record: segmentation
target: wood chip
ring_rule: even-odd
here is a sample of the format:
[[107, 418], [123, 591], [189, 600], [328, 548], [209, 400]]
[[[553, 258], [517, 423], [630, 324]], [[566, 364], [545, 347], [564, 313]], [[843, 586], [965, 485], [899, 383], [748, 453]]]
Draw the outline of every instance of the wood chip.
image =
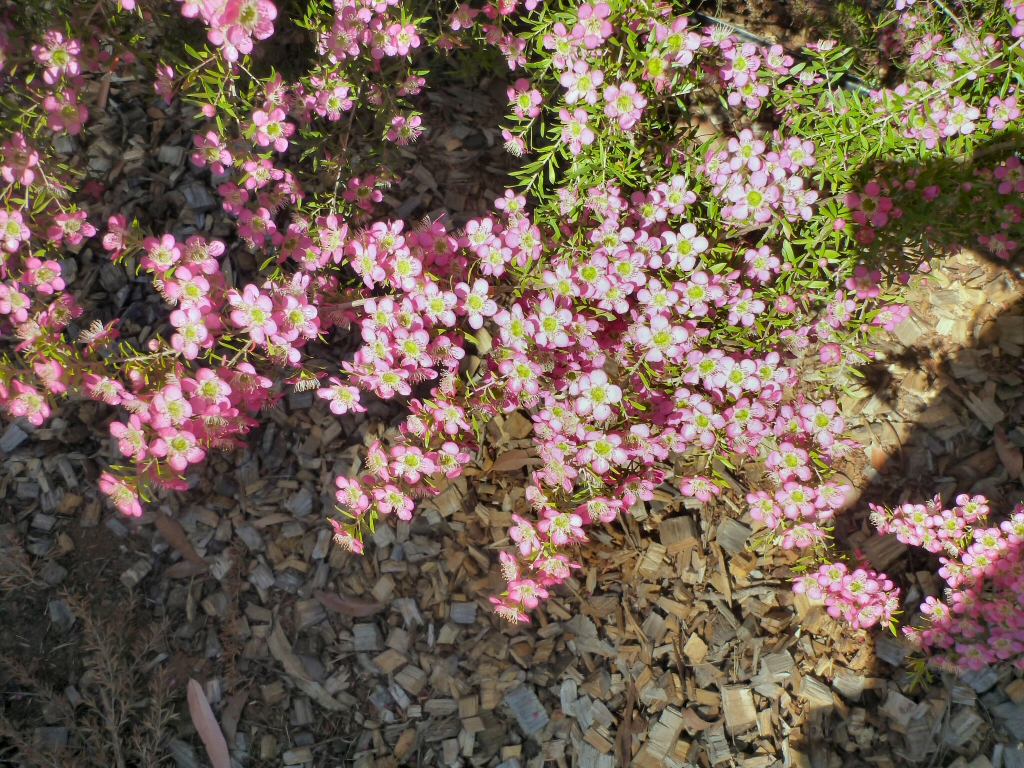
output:
[[504, 701], [511, 708], [517, 719], [520, 726], [527, 735], [535, 733], [545, 726], [549, 722], [549, 717], [536, 695], [530, 688], [524, 685], [520, 685], [507, 692]]

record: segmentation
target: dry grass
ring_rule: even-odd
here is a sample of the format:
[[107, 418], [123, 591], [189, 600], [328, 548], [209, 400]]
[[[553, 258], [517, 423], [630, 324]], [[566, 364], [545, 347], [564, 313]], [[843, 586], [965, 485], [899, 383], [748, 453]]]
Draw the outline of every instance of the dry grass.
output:
[[[117, 607], [117, 621], [102, 619], [85, 598], [66, 593], [62, 597], [77, 618], [73, 638], [85, 669], [76, 688], [79, 700], [72, 702], [68, 691], [54, 691], [39, 679], [33, 668], [10, 656], [0, 654], [0, 666], [8, 676], [7, 689], [30, 699], [29, 716], [12, 722], [7, 711], [0, 712], [0, 764], [31, 768], [156, 768], [169, 760], [166, 747], [173, 735], [169, 727], [176, 716], [173, 704], [180, 692], [172, 689], [167, 674], [158, 668], [154, 672], [147, 666], [165, 647], [166, 625], [138, 627], [138, 602], [134, 598]], [[37, 726], [66, 727], [68, 734], [67, 746], [46, 745], [37, 735]], [[6, 589], [33, 585], [34, 575], [30, 566], [2, 584]]]

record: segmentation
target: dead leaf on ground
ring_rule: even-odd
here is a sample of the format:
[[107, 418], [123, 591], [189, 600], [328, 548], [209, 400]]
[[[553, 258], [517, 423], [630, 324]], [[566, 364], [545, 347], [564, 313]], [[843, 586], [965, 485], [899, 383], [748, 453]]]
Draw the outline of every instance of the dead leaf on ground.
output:
[[381, 603], [361, 600], [344, 594], [318, 590], [313, 593], [316, 600], [320, 602], [322, 606], [328, 610], [354, 617], [366, 617], [374, 614], [384, 609], [385, 605]]
[[231, 761], [224, 735], [216, 719], [200, 683], [191, 678], [188, 685], [187, 698], [192, 719], [197, 731], [205, 746], [214, 768], [231, 768]]
[[168, 567], [164, 574], [169, 578], [175, 579], [184, 578], [190, 578], [205, 573], [207, 569], [205, 563], [202, 567], [189, 560], [183, 560]]
[[1002, 426], [996, 425], [994, 432], [995, 444], [998, 455], [1009, 475], [1011, 480], [1015, 480], [1019, 478], [1024, 470], [1024, 455], [1021, 450], [1009, 440]]
[[222, 724], [223, 730], [229, 742], [234, 742], [237, 731], [238, 722], [242, 712], [248, 700], [248, 687], [232, 695], [228, 701], [222, 712]]
[[871, 445], [871, 463], [873, 468], [881, 474], [888, 474], [887, 456], [884, 450], [879, 445]]
[[157, 513], [155, 523], [157, 528], [171, 546], [185, 558], [205, 570], [207, 565], [193, 547], [180, 523], [174, 519], [162, 513]]
[[505, 472], [514, 471], [527, 466], [535, 466], [543, 463], [542, 459], [529, 456], [527, 449], [517, 449], [504, 452], [497, 457], [490, 469], [492, 472]]
[[269, 526], [291, 521], [294, 519], [292, 516], [284, 513], [272, 513], [254, 521], [253, 524], [256, 528], [261, 529]]

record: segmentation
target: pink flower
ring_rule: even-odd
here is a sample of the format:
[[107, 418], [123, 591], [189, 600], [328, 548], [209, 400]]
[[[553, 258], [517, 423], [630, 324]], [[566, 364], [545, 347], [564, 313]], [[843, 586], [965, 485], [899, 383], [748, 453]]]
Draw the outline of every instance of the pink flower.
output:
[[529, 617], [520, 610], [519, 606], [511, 603], [504, 598], [490, 595], [489, 600], [492, 604], [495, 614], [512, 624], [525, 623], [529, 623]]
[[269, 296], [263, 295], [254, 284], [247, 284], [241, 294], [235, 289], [228, 291], [228, 302], [234, 308], [230, 315], [232, 322], [238, 327], [246, 329], [252, 339], [258, 344], [266, 344], [266, 337], [277, 332], [277, 325], [273, 319], [273, 303]]
[[192, 138], [197, 151], [191, 157], [192, 163], [199, 167], [204, 167], [209, 163], [212, 172], [219, 175], [226, 173], [226, 168], [230, 166], [233, 160], [232, 154], [217, 133], [213, 131], [208, 131], [205, 136], [196, 133]]
[[32, 285], [41, 293], [49, 295], [57, 291], [62, 291], [65, 287], [65, 283], [61, 276], [61, 267], [56, 261], [48, 260], [44, 262], [37, 258], [33, 257], [25, 260], [25, 271], [20, 278], [24, 285]]
[[433, 460], [428, 456], [423, 454], [419, 448], [413, 446], [397, 445], [390, 450], [393, 458], [390, 468], [394, 477], [404, 479], [411, 484], [417, 483], [423, 475], [429, 475], [436, 471], [436, 466]]
[[50, 409], [45, 397], [39, 394], [35, 388], [24, 384], [18, 379], [11, 380], [12, 396], [7, 405], [12, 415], [16, 417], [26, 417], [29, 422], [35, 426], [41, 426], [50, 414]]
[[768, 246], [763, 246], [758, 249], [748, 249], [744, 255], [744, 261], [749, 265], [746, 271], [747, 278], [760, 282], [766, 283], [770, 280], [773, 274], [780, 274], [780, 260], [772, 254]]
[[541, 543], [533, 524], [516, 514], [512, 514], [512, 520], [514, 524], [509, 530], [509, 535], [512, 540], [517, 543], [521, 555], [525, 557], [534, 551], [539, 551], [542, 547]]
[[540, 114], [542, 101], [542, 96], [538, 90], [530, 88], [530, 82], [524, 78], [520, 78], [515, 82], [514, 87], [507, 88], [507, 94], [515, 115], [521, 119], [533, 118]]
[[582, 416], [591, 415], [594, 420], [601, 421], [606, 420], [612, 416], [611, 406], [620, 401], [622, 396], [622, 391], [618, 386], [609, 383], [608, 375], [604, 370], [598, 369], [581, 376], [570, 388], [570, 395], [574, 396], [574, 408], [576, 413]]
[[838, 364], [842, 358], [841, 348], [836, 344], [830, 343], [822, 346], [819, 353], [819, 357], [822, 363], [833, 365]]
[[261, 207], [254, 211], [248, 208], [243, 209], [239, 217], [238, 230], [239, 235], [249, 240], [258, 248], [262, 248], [265, 244], [268, 235], [272, 236], [276, 231], [276, 226], [271, 213], [267, 208]]
[[717, 484], [712, 480], [703, 476], [685, 477], [680, 489], [683, 495], [689, 497], [695, 497], [700, 501], [705, 503], [711, 500], [712, 495], [716, 496], [720, 494], [721, 490]]
[[173, 276], [162, 281], [164, 294], [173, 301], [177, 302], [180, 308], [185, 309], [195, 308], [206, 310], [212, 306], [208, 294], [210, 290], [210, 282], [200, 274], [193, 275], [195, 268], [180, 266], [173, 271]]
[[547, 507], [543, 512], [543, 518], [538, 522], [537, 527], [540, 532], [546, 534], [550, 542], [557, 547], [565, 546], [571, 543], [586, 541], [586, 537], [582, 527], [583, 519], [577, 514], [562, 512]]
[[336, 544], [343, 549], [358, 555], [363, 553], [364, 545], [362, 541], [354, 536], [351, 532], [343, 528], [341, 524], [334, 520], [330, 519], [334, 533], [333, 539]]
[[180, 387], [174, 385], [166, 384], [159, 392], [154, 395], [152, 402], [152, 413], [151, 424], [156, 429], [163, 429], [169, 427], [180, 427], [190, 419], [193, 413], [190, 403], [186, 400]]
[[438, 470], [444, 473], [447, 477], [452, 478], [458, 477], [462, 471], [462, 467], [470, 461], [470, 454], [461, 450], [459, 446], [453, 442], [444, 442], [437, 454], [437, 458]]
[[322, 387], [317, 391], [318, 397], [330, 401], [331, 412], [340, 415], [349, 411], [356, 412], [362, 412], [366, 410], [359, 402], [359, 392], [358, 388], [346, 385], [335, 377], [331, 377], [332, 387]]
[[571, 113], [564, 108], [559, 111], [559, 116], [564, 125], [561, 135], [561, 141], [567, 145], [571, 154], [575, 156], [580, 154], [583, 146], [588, 146], [593, 143], [595, 136], [594, 132], [587, 126], [588, 114], [583, 108], [577, 108]]
[[599, 431], [591, 431], [586, 436], [586, 442], [577, 455], [576, 460], [580, 466], [589, 466], [594, 473], [599, 475], [607, 473], [613, 465], [622, 466], [629, 462], [628, 455], [622, 446], [622, 437], [614, 432], [606, 434]]
[[1007, 159], [995, 169], [994, 174], [995, 178], [1000, 182], [997, 188], [1000, 194], [1009, 194], [1013, 192], [1024, 192], [1024, 165], [1016, 156], [1012, 156]]
[[598, 520], [604, 523], [610, 523], [614, 521], [623, 507], [623, 502], [616, 499], [610, 499], [603, 497], [594, 497], [587, 503], [579, 506], [576, 511], [582, 519], [584, 523], [592, 522]]
[[126, 239], [129, 233], [126, 220], [124, 216], [120, 214], [115, 214], [108, 219], [108, 231], [103, 237], [102, 241], [105, 249], [113, 252], [111, 258], [115, 258], [126, 246]]
[[109, 405], [115, 406], [132, 398], [125, 391], [121, 383], [108, 377], [103, 377], [93, 374], [86, 374], [83, 382], [90, 397], [95, 400], [103, 401]]
[[230, 407], [232, 391], [231, 386], [221, 378], [212, 369], [202, 368], [197, 371], [194, 379], [187, 378], [182, 381], [183, 388], [190, 396], [190, 404], [194, 412], [198, 414], [217, 413]]
[[449, 24], [454, 32], [462, 29], [471, 29], [474, 23], [474, 19], [481, 12], [465, 3], [461, 3], [458, 7], [449, 17]]
[[157, 66], [154, 84], [154, 90], [156, 94], [163, 97], [166, 104], [170, 105], [173, 97], [174, 89], [173, 83], [175, 72], [171, 65], [161, 64]]
[[410, 49], [419, 47], [421, 41], [413, 24], [392, 23], [386, 30], [389, 40], [385, 50], [388, 55], [395, 56], [405, 56], [409, 54]]
[[844, 199], [845, 205], [853, 211], [852, 217], [858, 224], [869, 224], [875, 228], [880, 228], [888, 222], [890, 212], [893, 208], [892, 200], [882, 194], [881, 186], [873, 181], [866, 184], [862, 193], [847, 193]]
[[572, 321], [572, 312], [549, 297], [544, 297], [531, 318], [536, 331], [533, 338], [538, 347], [547, 348], [564, 348], [571, 344], [568, 329]]
[[96, 231], [95, 227], [87, 221], [87, 211], [73, 211], [71, 212], [57, 214], [54, 218], [54, 225], [47, 230], [47, 237], [54, 242], [59, 242], [63, 241], [70, 245], [78, 245], [84, 240], [95, 235]]
[[782, 511], [774, 501], [772, 495], [766, 491], [758, 491], [746, 494], [746, 502], [751, 505], [749, 512], [751, 518], [763, 522], [770, 529], [776, 528], [782, 520]]
[[572, 35], [576, 40], [581, 40], [584, 46], [589, 49], [594, 49], [602, 45], [605, 40], [613, 34], [613, 26], [608, 20], [611, 13], [611, 7], [606, 2], [599, 2], [593, 5], [588, 2], [580, 6], [578, 10], [578, 22], [572, 30]]
[[376, 178], [371, 174], [362, 179], [356, 177], [349, 179], [346, 190], [342, 195], [344, 199], [355, 203], [364, 210], [373, 210], [373, 203], [380, 202], [383, 198], [383, 194], [376, 186]]
[[72, 89], [66, 89], [57, 93], [46, 96], [43, 101], [43, 108], [48, 112], [47, 125], [54, 132], [66, 131], [73, 136], [80, 133], [84, 124], [89, 116], [88, 109], [82, 104], [78, 103], [77, 93]]
[[49, 392], [55, 394], [59, 394], [67, 391], [67, 386], [64, 380], [65, 369], [57, 360], [41, 360], [33, 363], [33, 369], [36, 375]]
[[5, 209], [0, 209], [0, 243], [6, 251], [14, 253], [19, 248], [22, 242], [27, 242], [31, 235], [29, 228], [24, 224], [23, 217], [20, 211], [9, 211]]
[[540, 599], [546, 599], [549, 595], [548, 591], [532, 580], [526, 579], [524, 580], [514, 581], [509, 583], [509, 598], [516, 603], [521, 603], [526, 609], [530, 610], [538, 606]]
[[39, 155], [37, 151], [28, 145], [24, 136], [21, 132], [15, 132], [0, 148], [3, 153], [3, 161], [0, 165], [0, 173], [9, 184], [18, 183], [28, 186], [34, 181], [35, 172], [31, 169], [38, 165]]
[[197, 357], [201, 348], [210, 348], [214, 343], [206, 324], [207, 320], [198, 307], [185, 308], [172, 311], [169, 318], [171, 324], [176, 330], [171, 339], [171, 347], [182, 354], [186, 360], [191, 360]]
[[280, 335], [289, 342], [295, 342], [301, 338], [303, 341], [315, 338], [320, 330], [320, 321], [317, 308], [307, 302], [307, 297], [303, 294], [298, 297], [289, 294], [282, 299], [279, 307], [273, 314], [273, 319], [277, 324]]
[[604, 78], [603, 72], [599, 70], [590, 70], [588, 64], [582, 60], [577, 60], [572, 67], [561, 74], [559, 79], [562, 86], [566, 88], [567, 92], [564, 97], [567, 104], [574, 104], [581, 101], [594, 106], [599, 98], [598, 88], [603, 84]]
[[467, 283], [458, 283], [455, 288], [456, 295], [459, 299], [459, 309], [461, 313], [467, 316], [470, 327], [474, 329], [481, 329], [485, 317], [491, 317], [497, 313], [497, 304], [488, 297], [489, 286], [486, 280], [479, 279], [474, 282], [472, 289]]
[[767, 466], [777, 472], [782, 480], [785, 481], [794, 476], [805, 482], [811, 478], [811, 471], [807, 464], [809, 456], [806, 450], [796, 447], [792, 442], [782, 442], [777, 450], [769, 452], [766, 462]]
[[637, 92], [637, 86], [631, 82], [625, 82], [618, 86], [609, 86], [605, 88], [603, 95], [606, 105], [604, 111], [608, 117], [615, 119], [623, 130], [632, 130], [641, 118], [643, 108], [647, 105], [647, 99]]
[[871, 321], [871, 325], [880, 326], [885, 330], [891, 332], [909, 316], [911, 310], [908, 306], [901, 304], [892, 304], [879, 307]]
[[858, 299], [863, 300], [877, 297], [881, 291], [879, 285], [881, 278], [881, 272], [877, 270], [869, 271], [867, 267], [863, 265], [858, 265], [854, 270], [854, 274], [845, 281], [845, 287], [851, 291], [855, 291]]
[[74, 39], [67, 39], [59, 30], [48, 30], [44, 36], [42, 45], [34, 45], [31, 49], [34, 59], [45, 66], [43, 81], [49, 85], [54, 85], [65, 75], [74, 76], [79, 74], [81, 70], [77, 57], [81, 54], [81, 45], [79, 41]]
[[253, 138], [256, 145], [263, 147], [271, 146], [279, 152], [286, 152], [289, 143], [287, 138], [295, 132], [295, 125], [286, 121], [286, 114], [281, 108], [275, 108], [268, 113], [262, 110], [256, 110], [253, 114], [253, 122], [255, 129]]
[[387, 484], [382, 488], [373, 488], [373, 494], [377, 504], [377, 508], [380, 514], [388, 514], [395, 513], [401, 520], [412, 520], [412, 512], [415, 507], [415, 502], [403, 493], [394, 484]]
[[237, 57], [238, 53], [247, 54], [252, 50], [252, 37], [261, 40], [269, 38], [274, 32], [273, 22], [277, 15], [277, 9], [270, 0], [227, 0], [222, 11], [211, 20], [212, 28], [208, 34], [211, 43], [225, 48], [224, 54], [226, 59], [233, 62]]
[[392, 118], [390, 129], [386, 132], [386, 139], [396, 143], [400, 146], [415, 142], [422, 132], [420, 115], [414, 114], [409, 116], [397, 115]]
[[110, 432], [118, 441], [118, 447], [123, 456], [133, 459], [137, 462], [141, 462], [145, 458], [147, 451], [146, 437], [142, 429], [142, 423], [139, 416], [132, 414], [127, 425], [116, 420], [110, 424]]
[[107, 473], [103, 473], [98, 480], [98, 484], [100, 491], [109, 497], [113, 505], [124, 514], [136, 517], [142, 517], [143, 511], [137, 492], [124, 482]]
[[359, 481], [355, 479], [350, 479], [343, 476], [338, 476], [335, 481], [338, 488], [336, 495], [337, 502], [345, 507], [355, 515], [359, 515], [369, 508], [370, 502], [369, 497], [365, 494]]
[[248, 192], [244, 189], [239, 188], [233, 181], [219, 185], [218, 192], [224, 199], [222, 205], [224, 210], [234, 215], [240, 215], [243, 211], [243, 207], [249, 198]]
[[164, 273], [173, 268], [176, 263], [181, 259], [181, 249], [172, 234], [164, 234], [159, 239], [154, 237], [145, 238], [142, 244], [147, 254], [141, 259], [140, 266], [158, 273]]
[[741, 294], [730, 302], [729, 307], [728, 322], [733, 326], [738, 322], [744, 327], [749, 327], [753, 325], [757, 315], [765, 311], [765, 305], [763, 301], [753, 298], [753, 291], [749, 289], [744, 289]]
[[354, 102], [350, 95], [350, 88], [341, 84], [330, 88], [326, 88], [318, 92], [315, 110], [317, 114], [326, 118], [331, 121], [336, 121], [340, 120], [343, 112], [353, 110]]
[[150, 447], [150, 451], [153, 455], [161, 458], [166, 457], [170, 467], [178, 472], [183, 472], [189, 464], [198, 463], [205, 458], [205, 451], [199, 447], [196, 437], [191, 431], [170, 427], [158, 431], [159, 436]]
[[992, 128], [996, 130], [1002, 130], [1010, 123], [1020, 117], [1021, 113], [1017, 97], [1013, 95], [1003, 99], [994, 96], [990, 99], [989, 106], [987, 110], [987, 116], [992, 122]]
[[688, 337], [688, 333], [684, 327], [671, 324], [668, 318], [660, 314], [650, 320], [648, 325], [641, 325], [636, 328], [634, 335], [637, 344], [648, 349], [643, 359], [649, 362], [658, 363], [668, 360], [674, 360], [685, 351], [685, 347]]

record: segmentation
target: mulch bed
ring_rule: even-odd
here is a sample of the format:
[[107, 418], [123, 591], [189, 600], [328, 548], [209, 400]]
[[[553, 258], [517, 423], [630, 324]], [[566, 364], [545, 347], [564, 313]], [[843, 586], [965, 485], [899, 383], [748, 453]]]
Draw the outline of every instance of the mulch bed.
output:
[[[139, 723], [152, 711], [151, 681], [166, 680], [173, 714], [158, 748], [180, 768], [206, 764], [183, 695], [189, 678], [200, 681], [240, 765], [384, 768], [401, 765], [539, 767], [549, 762], [590, 768], [703, 766], [834, 768], [857, 764], [1018, 768], [1024, 765], [1024, 681], [1008, 666], [921, 681], [902, 664], [911, 649], [885, 632], [849, 632], [787, 584], [801, 563], [794, 552], [755, 550], [758, 530], [745, 512], [743, 476], [709, 505], [682, 497], [674, 474], [628, 517], [594, 530], [579, 572], [535, 612], [532, 624], [512, 626], [495, 618], [486, 597], [505, 588], [497, 563], [513, 513], [525, 511], [526, 460], [535, 455], [531, 422], [524, 412], [493, 418], [473, 464], [405, 522], [382, 521], [361, 558], [333, 546], [329, 527], [335, 476], [359, 474], [367, 444], [397, 428], [400, 405], [374, 401], [367, 413], [334, 417], [310, 391], [288, 394], [241, 450], [213, 455], [191, 476], [192, 490], [156, 499], [142, 519], [126, 519], [103, 503], [94, 485], [101, 466], [119, 455], [106, 429], [114, 411], [93, 402], [68, 402], [42, 430], [14, 421], [0, 437], [0, 618], [10, 630], [2, 634], [4, 747], [20, 742], [43, 753], [65, 750], [90, 766], [87, 718], [104, 690], [95, 677], [95, 624], [115, 627], [125, 640], [148, 639], [142, 655], [111, 645], [138, 694]], [[1012, 273], [967, 251], [946, 260], [909, 294], [913, 312], [840, 404], [853, 435], [866, 449], [842, 470], [863, 499], [898, 501], [912, 495], [984, 493], [1004, 508], [1022, 497], [1000, 456], [1007, 444], [1024, 448], [1022, 283]], [[191, 133], [177, 106], [156, 104], [142, 84], [113, 82], [81, 143], [66, 146], [69, 162], [85, 166], [108, 190], [91, 212], [104, 218], [117, 211], [183, 238], [197, 231], [226, 238], [233, 230], [208, 178], [186, 161]], [[445, 217], [454, 228], [483, 213], [510, 181], [499, 126], [506, 83], [488, 79], [475, 89], [452, 87], [427, 94], [425, 140], [401, 152], [406, 164], [384, 201], [396, 218]], [[135, 272], [84, 246], [64, 267], [77, 301], [102, 320], [122, 318], [121, 333], [139, 345], [167, 328], [167, 308]], [[899, 580], [910, 605], [939, 589], [926, 557], [870, 530], [862, 502], [840, 517], [836, 542]], [[356, 345], [341, 335], [310, 353], [332, 368]], [[257, 259], [239, 242], [229, 255], [232, 275], [253, 277]], [[119, 737], [129, 742], [131, 716]]]

